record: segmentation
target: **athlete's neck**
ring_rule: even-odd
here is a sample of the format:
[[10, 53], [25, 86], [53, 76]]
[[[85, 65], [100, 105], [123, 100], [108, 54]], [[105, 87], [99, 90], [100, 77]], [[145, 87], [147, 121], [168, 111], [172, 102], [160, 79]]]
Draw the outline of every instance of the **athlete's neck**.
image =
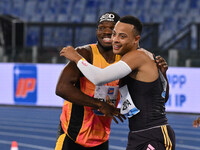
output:
[[99, 51], [104, 58], [108, 63], [113, 63], [115, 60], [115, 54], [113, 53], [112, 46], [110, 48], [106, 47], [104, 47], [100, 44], [99, 43], [98, 41], [97, 46]]

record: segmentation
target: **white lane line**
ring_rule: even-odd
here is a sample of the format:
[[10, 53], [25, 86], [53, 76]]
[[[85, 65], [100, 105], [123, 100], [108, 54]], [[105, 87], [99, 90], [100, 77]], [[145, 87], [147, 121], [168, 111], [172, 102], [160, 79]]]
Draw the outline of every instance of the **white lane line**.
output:
[[18, 118], [1, 118], [0, 116], [2, 122], [2, 120], [7, 121], [13, 121], [17, 122], [15, 121], [24, 122], [39, 123], [45, 123], [52, 124], [56, 124], [56, 122], [59, 123], [59, 119], [51, 120], [53, 121], [41, 119], [32, 119], [28, 118], [30, 119]]
[[[25, 116], [24, 114], [26, 114], [30, 112], [23, 112], [25, 113], [23, 114], [12, 115], [0, 114], [0, 118], [6, 118], [4, 117], [11, 118], [22, 118], [26, 119], [39, 120], [37, 119], [42, 120], [54, 120], [58, 119], [59, 120], [60, 119], [60, 115], [56, 116], [49, 114], [45, 114], [41, 113], [36, 115], [34, 114], [29, 114], [29, 117]], [[10, 111], [9, 113], [11, 113]]]
[[45, 136], [41, 136], [26, 134], [20, 134], [14, 133], [4, 132], [0, 132], [0, 135], [8, 136], [15, 137], [24, 137], [32, 139], [39, 139], [43, 140], [54, 141], [55, 142], [56, 141], [56, 137], [54, 138]]
[[[186, 117], [185, 121], [171, 121], [171, 119], [168, 123], [173, 126], [174, 125], [179, 125], [192, 126], [193, 124], [193, 120], [189, 121], [188, 121]], [[194, 117], [194, 119], [195, 119], [195, 118]], [[168, 118], [168, 120], [169, 120], [169, 119]]]
[[112, 145], [109, 145], [109, 149], [114, 150], [125, 150], [127, 148], [125, 147], [116, 146]]
[[124, 125], [114, 126], [111, 125], [111, 129], [116, 129], [125, 130], [129, 130], [128, 127], [128, 125]]
[[192, 137], [195, 135], [200, 135], [200, 132], [191, 131], [179, 130], [175, 130], [175, 133], [188, 134], [190, 135], [190, 133]]
[[128, 141], [128, 137], [114, 136], [110, 135], [109, 139], [112, 140], [118, 140], [123, 142], [127, 142]]
[[1, 126], [0, 124], [0, 130], [3, 129], [13, 130], [22, 131], [36, 132], [43, 133], [51, 133], [56, 134], [58, 133], [54, 130], [41, 129], [31, 128], [22, 127], [8, 126]]
[[190, 150], [200, 150], [200, 147], [193, 146], [181, 144], [176, 144], [176, 148], [186, 148]]
[[128, 136], [129, 131], [120, 131], [122, 130], [118, 131], [120, 130], [115, 130], [111, 129], [111, 134], [119, 134], [124, 136], [124, 135]]
[[[18, 147], [23, 147], [36, 149], [41, 150], [54, 150], [54, 148], [52, 148], [41, 146], [29, 144], [18, 142], [16, 143], [18, 143]], [[0, 140], [1, 145], [2, 144], [11, 145], [12, 141], [8, 141]]]
[[181, 140], [194, 141], [199, 141], [200, 143], [200, 138], [194, 138], [181, 136], [176, 136], [176, 139]]
[[5, 121], [0, 121], [0, 124], [3, 125], [3, 124], [6, 125], [18, 125], [23, 126], [38, 127], [50, 128], [57, 129], [58, 127], [58, 125], [53, 125], [45, 124], [41, 123], [43, 124], [35, 123], [31, 123], [19, 122]]
[[191, 123], [191, 126], [187, 126], [179, 125], [171, 125], [171, 127], [175, 129], [176, 128], [177, 128], [180, 129], [178, 128], [183, 129], [195, 130], [199, 130], [200, 132], [200, 129], [194, 128]]

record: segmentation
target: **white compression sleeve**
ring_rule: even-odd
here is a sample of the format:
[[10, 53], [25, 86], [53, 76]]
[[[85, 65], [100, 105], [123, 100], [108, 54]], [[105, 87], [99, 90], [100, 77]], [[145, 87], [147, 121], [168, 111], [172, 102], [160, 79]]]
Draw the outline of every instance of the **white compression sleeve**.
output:
[[87, 78], [93, 83], [96, 85], [103, 84], [116, 80], [117, 80], [124, 77], [130, 73], [132, 72], [132, 70], [125, 62], [120, 60], [120, 61], [107, 67], [103, 69], [97, 67], [92, 65], [85, 60], [86, 59], [82, 59], [78, 61], [77, 65], [80, 70], [84, 75]]

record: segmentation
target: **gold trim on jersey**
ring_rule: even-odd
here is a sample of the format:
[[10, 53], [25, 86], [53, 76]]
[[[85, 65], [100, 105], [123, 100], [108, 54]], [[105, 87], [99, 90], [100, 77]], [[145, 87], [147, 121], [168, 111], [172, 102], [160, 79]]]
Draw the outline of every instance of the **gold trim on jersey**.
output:
[[161, 129], [163, 134], [165, 147], [166, 147], [166, 150], [171, 150], [172, 148], [172, 143], [168, 134], [167, 127], [168, 126], [164, 125], [160, 127], [162, 128]]

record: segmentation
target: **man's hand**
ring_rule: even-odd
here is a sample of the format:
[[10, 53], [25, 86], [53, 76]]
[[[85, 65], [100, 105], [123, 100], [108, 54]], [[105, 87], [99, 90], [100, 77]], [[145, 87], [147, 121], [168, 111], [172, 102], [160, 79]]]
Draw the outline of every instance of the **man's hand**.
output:
[[60, 52], [60, 56], [64, 56], [65, 57], [71, 61], [73, 61], [77, 63], [82, 57], [83, 56], [80, 56], [76, 50], [71, 46], [66, 46], [68, 47], [64, 47]]
[[[126, 121], [126, 117], [122, 114], [119, 113], [118, 115], [114, 116], [113, 115], [113, 120], [116, 121], [114, 122], [118, 124], [119, 123], [116, 118], [118, 118], [122, 123], [125, 119]], [[120, 113], [120, 109], [118, 108], [117, 109]]]
[[168, 67], [167, 63], [164, 58], [160, 56], [156, 56], [156, 61], [158, 66], [162, 73], [162, 74], [166, 74], [167, 69], [168, 71]]
[[124, 115], [120, 114], [120, 109], [119, 108], [115, 108], [114, 104], [111, 102], [109, 96], [106, 96], [106, 103], [104, 103], [110, 106], [110, 108], [106, 106], [105, 108], [105, 106], [101, 109], [99, 109], [101, 112], [105, 114], [105, 116], [112, 117], [114, 121], [118, 124], [118, 122], [116, 118], [118, 118], [122, 123], [124, 118], [125, 121], [126, 117]]
[[194, 120], [193, 123], [193, 127], [197, 128], [199, 126], [200, 128], [200, 117], [197, 118], [199, 119]]

